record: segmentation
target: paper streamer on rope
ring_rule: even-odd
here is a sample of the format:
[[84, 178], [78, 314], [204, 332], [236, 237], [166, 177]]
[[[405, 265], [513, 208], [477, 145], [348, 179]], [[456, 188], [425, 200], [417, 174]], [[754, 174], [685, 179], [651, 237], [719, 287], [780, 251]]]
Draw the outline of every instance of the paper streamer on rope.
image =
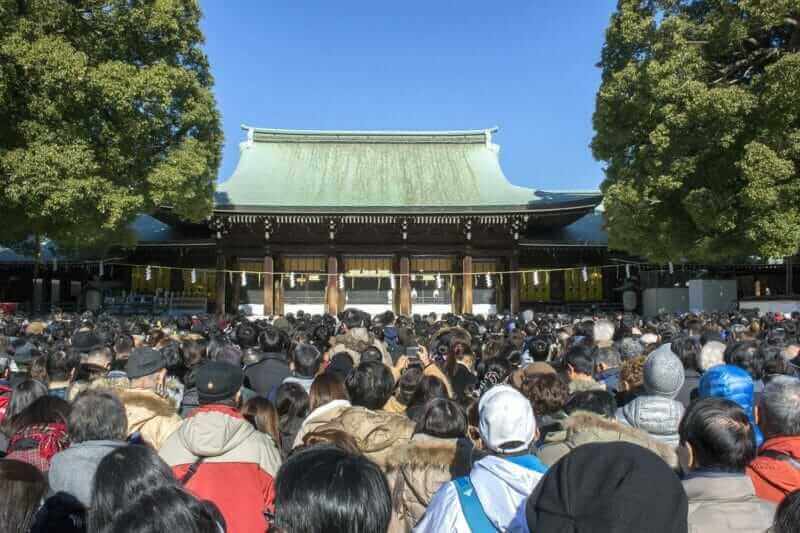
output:
[[487, 273], [486, 276], [486, 282], [487, 288], [492, 288], [493, 282], [491, 275], [492, 274]]
[[394, 275], [390, 275], [390, 286], [391, 290], [395, 290], [396, 288], [396, 282], [395, 277]]
[[441, 289], [442, 287], [442, 276], [439, 274], [437, 274], [436, 277], [436, 287], [437, 289]]
[[630, 264], [626, 264], [625, 267], [625, 271], [626, 277], [628, 280], [631, 276], [631, 268], [630, 270], [631, 265]]
[[192, 269], [191, 272], [190, 278], [191, 280], [191, 284], [196, 284], [197, 280], [197, 274], [196, 269]]
[[588, 270], [586, 266], [584, 266], [581, 271], [581, 274], [583, 282], [588, 282], [589, 277], [588, 274]]
[[539, 275], [538, 271], [534, 271], [533, 274], [533, 284], [536, 286], [540, 285], [539, 284]]
[[345, 278], [343, 274], [340, 274], [338, 278], [338, 287], [340, 290], [344, 290], [345, 288]]
[[242, 272], [241, 275], [241, 285], [242, 287], [246, 287], [247, 285], [247, 277], [245, 272]]
[[672, 262], [669, 262], [668, 264], [669, 272], [670, 274], [674, 274], [674, 266]]
[[151, 281], [152, 277], [152, 271], [150, 266], [148, 264], [145, 269], [145, 280], [147, 281]]
[[293, 289], [295, 288], [296, 284], [295, 276], [294, 272], [290, 272], [289, 277], [289, 287]]
[[104, 277], [105, 272], [104, 269], [104, 263], [105, 262], [101, 261], [99, 263], [99, 275], [101, 278]]

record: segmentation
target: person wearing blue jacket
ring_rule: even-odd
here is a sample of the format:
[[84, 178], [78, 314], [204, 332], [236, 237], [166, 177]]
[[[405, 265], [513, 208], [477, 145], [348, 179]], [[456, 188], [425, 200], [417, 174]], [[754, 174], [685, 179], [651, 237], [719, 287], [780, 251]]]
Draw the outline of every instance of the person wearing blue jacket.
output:
[[763, 435], [755, 422], [754, 413], [754, 383], [749, 373], [740, 367], [726, 364], [712, 367], [704, 373], [698, 385], [698, 398], [716, 397], [730, 400], [739, 405], [745, 412], [754, 430], [757, 447], [760, 447], [764, 440]]

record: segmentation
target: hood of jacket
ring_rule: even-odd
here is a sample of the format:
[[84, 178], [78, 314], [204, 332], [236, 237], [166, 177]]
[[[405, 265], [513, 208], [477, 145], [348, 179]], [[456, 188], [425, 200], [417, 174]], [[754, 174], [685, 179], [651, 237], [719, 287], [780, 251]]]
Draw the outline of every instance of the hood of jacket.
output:
[[410, 441], [404, 443], [396, 448], [395, 452], [387, 459], [385, 465], [388, 472], [401, 467], [406, 467], [412, 469], [436, 468], [449, 471], [456, 459], [458, 439], [445, 439], [423, 434], [415, 434]]
[[733, 365], [726, 365], [713, 366], [701, 376], [697, 387], [699, 398], [714, 397], [727, 399], [739, 405], [745, 412], [750, 421], [756, 435], [757, 447], [763, 443], [763, 435], [755, 422], [754, 415], [754, 383], [750, 375], [743, 369]]
[[591, 412], [576, 411], [560, 424], [564, 431], [556, 434], [561, 438], [548, 438], [545, 443], [540, 449], [538, 454], [547, 464], [551, 464], [577, 446], [590, 443], [623, 441], [639, 445], [652, 451], [662, 458], [671, 468], [678, 469], [678, 458], [674, 447], [649, 435], [647, 432]]
[[177, 431], [178, 436], [183, 446], [193, 455], [200, 457], [216, 457], [227, 453], [243, 444], [249, 438], [256, 433], [256, 429], [233, 408], [217, 405], [210, 405], [196, 409], [181, 425]]
[[657, 437], [672, 438], [677, 438], [678, 428], [684, 412], [683, 405], [679, 402], [665, 397], [645, 395], [637, 397], [618, 411], [618, 419], [623, 422]]
[[146, 423], [155, 418], [160, 417], [171, 417], [176, 415], [177, 411], [172, 401], [159, 395], [152, 391], [143, 389], [125, 389], [116, 391], [121, 400], [125, 406], [130, 429], [136, 430]]
[[522, 502], [526, 501], [546, 471], [546, 467], [542, 464], [540, 470], [533, 470], [516, 464], [503, 458], [489, 455], [475, 464], [469, 476], [482, 507], [491, 522], [504, 531], [515, 515], [517, 510]]

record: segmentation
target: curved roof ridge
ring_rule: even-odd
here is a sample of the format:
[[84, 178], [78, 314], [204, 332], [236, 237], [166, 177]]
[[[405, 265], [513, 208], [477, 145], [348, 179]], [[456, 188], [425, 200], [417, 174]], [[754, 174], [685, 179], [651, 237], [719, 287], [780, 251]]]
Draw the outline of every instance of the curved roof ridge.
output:
[[347, 136], [351, 135], [364, 136], [407, 136], [411, 137], [418, 136], [458, 136], [485, 135], [487, 132], [492, 134], [499, 131], [499, 126], [494, 126], [489, 128], [473, 130], [309, 130], [295, 129], [263, 128], [241, 124], [241, 129], [245, 131], [251, 130], [255, 133], [263, 134], [317, 136]]

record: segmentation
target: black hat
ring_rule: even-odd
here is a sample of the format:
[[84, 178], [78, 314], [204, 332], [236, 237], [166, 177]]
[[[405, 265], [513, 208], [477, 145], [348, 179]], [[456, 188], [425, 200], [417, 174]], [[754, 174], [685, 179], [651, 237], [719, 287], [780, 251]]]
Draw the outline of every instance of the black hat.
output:
[[196, 385], [198, 392], [199, 399], [201, 403], [211, 403], [234, 398], [242, 386], [244, 377], [243, 373], [240, 367], [230, 363], [222, 361], [210, 361], [200, 366], [196, 375]]
[[139, 348], [135, 348], [131, 353], [126, 364], [125, 371], [129, 379], [134, 379], [154, 374], [162, 369], [166, 368], [166, 360], [161, 352], [149, 347], [143, 347]]
[[527, 501], [525, 511], [528, 529], [532, 531], [579, 531], [583, 532], [630, 531], [647, 531], [651, 533], [686, 533], [688, 505], [686, 494], [678, 477], [660, 457], [645, 448], [631, 443], [614, 442], [587, 444], [577, 447], [549, 469]]
[[74, 333], [71, 339], [72, 348], [81, 353], [87, 353], [104, 346], [100, 338], [91, 330], [81, 330]]

